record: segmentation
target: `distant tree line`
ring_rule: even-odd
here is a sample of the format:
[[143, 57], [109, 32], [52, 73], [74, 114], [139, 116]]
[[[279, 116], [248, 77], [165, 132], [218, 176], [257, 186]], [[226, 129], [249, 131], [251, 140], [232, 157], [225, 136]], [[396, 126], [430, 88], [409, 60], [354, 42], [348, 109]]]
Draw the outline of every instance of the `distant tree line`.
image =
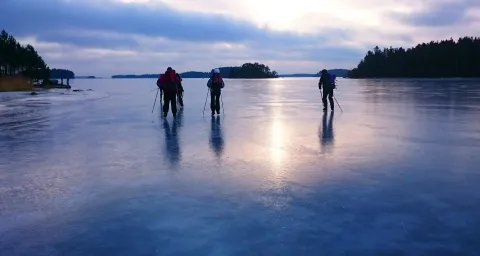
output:
[[[269, 67], [263, 64], [255, 63], [246, 63], [239, 67], [219, 67], [220, 73], [224, 78], [277, 78], [278, 76], [277, 71], [271, 71]], [[205, 72], [189, 71], [180, 74], [184, 78], [208, 78], [211, 76], [211, 72]], [[112, 78], [158, 78], [159, 74], [144, 74], [142, 75], [113, 75]]]
[[[207, 72], [189, 71], [181, 73], [181, 77], [184, 78], [209, 78], [209, 73]], [[158, 78], [158, 75], [157, 76]]]
[[350, 71], [348, 76], [353, 78], [392, 77], [409, 77], [416, 78], [423, 77], [427, 78], [440, 77], [480, 77], [480, 38], [464, 37], [455, 41], [452, 39], [420, 44], [413, 48], [406, 49], [402, 48], [385, 48], [382, 50], [377, 46], [372, 51], [368, 51], [367, 55], [360, 62], [357, 67]]
[[[347, 77], [350, 70], [344, 69], [331, 69], [326, 71], [328, 71], [328, 73], [335, 75], [337, 77]], [[320, 77], [321, 75], [321, 71], [319, 71], [316, 75], [316, 77]]]
[[269, 67], [263, 64], [255, 63], [246, 63], [239, 67], [233, 67], [230, 72], [228, 78], [277, 78], [278, 76], [277, 72], [275, 71], [271, 71]]
[[126, 75], [114, 75], [110, 77], [116, 79], [134, 78], [158, 78], [159, 76], [159, 74], [147, 74], [137, 75], [130, 74]]
[[51, 70], [50, 71], [50, 78], [55, 79], [74, 79], [75, 77], [75, 73], [69, 70], [63, 69], [53, 69]]
[[44, 79], [48, 79], [49, 75], [49, 68], [41, 57], [31, 45], [23, 46], [11, 35], [10, 35], [3, 29], [0, 34], [0, 76], [6, 76], [21, 75], [29, 78], [33, 80]]

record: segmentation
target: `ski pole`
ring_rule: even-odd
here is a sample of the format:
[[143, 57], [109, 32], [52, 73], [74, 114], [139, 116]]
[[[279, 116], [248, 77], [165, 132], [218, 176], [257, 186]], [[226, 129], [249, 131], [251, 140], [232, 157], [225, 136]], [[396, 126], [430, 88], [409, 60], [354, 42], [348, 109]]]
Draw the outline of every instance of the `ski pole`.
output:
[[207, 93], [204, 106], [203, 112], [203, 116], [204, 116], [205, 108], [206, 108], [206, 104], [209, 93], [209, 91], [211, 90], [207, 89]]
[[342, 112], [343, 112], [343, 111], [338, 102], [336, 98], [334, 97], [336, 96], [333, 96], [335, 100], [337, 103], [337, 104]]
[[156, 100], [158, 96], [159, 89], [158, 88], [156, 95], [153, 106], [152, 111], [152, 115], [155, 107], [156, 101]]

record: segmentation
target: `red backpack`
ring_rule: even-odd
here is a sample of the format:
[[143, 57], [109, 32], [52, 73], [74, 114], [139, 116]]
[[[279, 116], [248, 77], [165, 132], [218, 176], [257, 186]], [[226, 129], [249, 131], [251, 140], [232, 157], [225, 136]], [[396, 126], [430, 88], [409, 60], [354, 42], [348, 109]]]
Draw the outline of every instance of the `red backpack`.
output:
[[157, 86], [161, 87], [163, 85], [161, 85], [163, 82], [164, 78], [164, 74], [160, 74], [159, 78], [157, 80]]
[[161, 84], [163, 85], [163, 87], [164, 91], [169, 92], [173, 92], [171, 93], [177, 92], [177, 86], [176, 79], [176, 75], [174, 70], [168, 70], [164, 73], [166, 74], [161, 74], [159, 79]]
[[212, 82], [214, 86], [221, 86], [222, 82], [222, 78], [221, 74], [217, 74], [219, 73], [213, 75], [213, 77]]

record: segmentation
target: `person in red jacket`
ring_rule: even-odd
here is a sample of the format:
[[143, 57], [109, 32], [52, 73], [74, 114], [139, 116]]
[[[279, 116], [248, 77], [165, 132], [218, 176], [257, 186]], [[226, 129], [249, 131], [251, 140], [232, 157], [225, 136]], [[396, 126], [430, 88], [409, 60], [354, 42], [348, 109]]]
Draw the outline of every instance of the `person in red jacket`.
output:
[[163, 112], [165, 117], [167, 116], [169, 109], [169, 104], [171, 105], [172, 113], [174, 117], [176, 117], [177, 109], [176, 103], [177, 91], [177, 84], [175, 71], [169, 66], [163, 75], [162, 73], [157, 81], [157, 86], [162, 90], [164, 98]]

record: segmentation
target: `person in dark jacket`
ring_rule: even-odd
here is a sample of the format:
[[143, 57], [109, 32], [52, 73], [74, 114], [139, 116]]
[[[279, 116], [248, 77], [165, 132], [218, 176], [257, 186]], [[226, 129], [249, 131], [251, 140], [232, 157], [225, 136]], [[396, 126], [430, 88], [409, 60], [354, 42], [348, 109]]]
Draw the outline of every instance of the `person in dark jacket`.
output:
[[325, 68], [321, 72], [321, 76], [318, 85], [320, 90], [322, 90], [322, 84], [323, 86], [323, 94], [322, 101], [324, 106], [323, 111], [327, 111], [327, 97], [328, 97], [330, 105], [331, 111], [334, 111], [333, 92], [335, 85], [334, 77], [330, 74], [328, 72]]
[[211, 100], [210, 109], [211, 107], [212, 116], [215, 115], [215, 110], [219, 115], [220, 113], [220, 105], [221, 89], [223, 89], [225, 85], [222, 77], [220, 73], [219, 69], [214, 69], [212, 75], [208, 81], [207, 86], [210, 90]]
[[183, 95], [184, 89], [182, 85], [182, 80], [183, 80], [180, 75], [181, 74], [176, 73], [177, 91], [177, 95], [180, 106], [182, 107], [184, 106], [183, 99]]

